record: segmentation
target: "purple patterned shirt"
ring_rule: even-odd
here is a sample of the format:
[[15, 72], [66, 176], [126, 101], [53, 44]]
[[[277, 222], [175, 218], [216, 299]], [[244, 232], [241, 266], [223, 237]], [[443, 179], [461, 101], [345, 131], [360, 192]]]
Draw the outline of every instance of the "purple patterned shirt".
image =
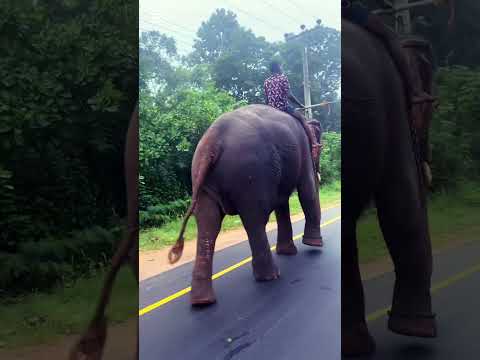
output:
[[286, 111], [287, 110], [289, 90], [290, 90], [289, 82], [287, 76], [283, 74], [274, 74], [265, 80], [264, 85], [264, 90], [267, 101], [267, 104], [278, 109], [282, 111]]

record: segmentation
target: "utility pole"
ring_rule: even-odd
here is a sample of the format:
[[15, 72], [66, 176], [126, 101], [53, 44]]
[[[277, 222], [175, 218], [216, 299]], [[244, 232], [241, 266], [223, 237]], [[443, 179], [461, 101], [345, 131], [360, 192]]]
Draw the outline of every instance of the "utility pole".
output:
[[400, 9], [406, 7], [405, 9], [398, 11], [395, 15], [395, 27], [397, 33], [407, 35], [412, 33], [411, 20], [410, 9], [408, 8], [409, 0], [392, 0], [392, 4], [395, 9]]
[[298, 40], [302, 40], [304, 46], [302, 59], [303, 65], [303, 75], [304, 95], [304, 99], [306, 111], [305, 115], [307, 119], [311, 119], [312, 117], [311, 91], [310, 85], [308, 63], [308, 49], [310, 44], [305, 40], [308, 40], [308, 36], [315, 32], [319, 30], [321, 24], [321, 20], [317, 20], [317, 26], [309, 30], [305, 30], [305, 25], [301, 25], [302, 32], [300, 34], [296, 35], [285, 34], [285, 40], [288, 41]]
[[304, 46], [303, 59], [303, 67], [304, 89], [304, 98], [306, 110], [306, 114], [305, 114], [307, 119], [311, 119], [312, 118], [311, 97], [311, 92], [309, 76], [308, 63], [308, 47]]

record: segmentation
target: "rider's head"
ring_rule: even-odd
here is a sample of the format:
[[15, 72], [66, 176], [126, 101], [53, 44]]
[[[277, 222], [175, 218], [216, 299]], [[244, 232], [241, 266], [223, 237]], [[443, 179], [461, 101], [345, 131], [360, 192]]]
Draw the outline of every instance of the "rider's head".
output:
[[272, 74], [281, 74], [282, 72], [281, 66], [279, 62], [277, 61], [272, 61], [270, 65], [270, 70]]

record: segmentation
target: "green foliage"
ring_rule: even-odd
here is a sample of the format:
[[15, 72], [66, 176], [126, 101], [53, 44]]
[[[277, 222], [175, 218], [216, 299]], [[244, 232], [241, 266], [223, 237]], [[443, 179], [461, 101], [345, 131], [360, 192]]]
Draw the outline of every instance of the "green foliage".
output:
[[478, 36], [478, 18], [480, 15], [480, 3], [477, 1], [465, 0], [455, 0], [456, 14], [454, 31], [449, 32], [447, 24], [449, 17], [449, 11], [448, 6], [438, 7], [433, 8], [429, 6], [417, 9], [413, 12], [415, 31], [431, 41], [433, 45], [438, 63], [442, 66], [458, 65], [469, 66], [478, 66], [478, 59], [480, 55], [480, 44], [476, 40]]
[[84, 262], [102, 252], [111, 253], [111, 245], [106, 250], [102, 236], [87, 235], [83, 245], [81, 237], [74, 241], [67, 234], [96, 226], [109, 227], [113, 216], [124, 213], [123, 153], [125, 134], [137, 94], [138, 72], [137, 47], [138, 3], [133, 1], [99, 0], [56, 2], [39, 0], [36, 6], [9, 1], [0, 4], [0, 224], [2, 228], [0, 238], [1, 263], [7, 277], [2, 279], [0, 288], [8, 285], [9, 291], [18, 291], [22, 283], [37, 289], [47, 287], [49, 281], [58, 280], [62, 273], [70, 273], [69, 267], [63, 262], [42, 257], [25, 257], [35, 247], [58, 255], [66, 249], [64, 243], [73, 244], [83, 251]]
[[170, 96], [161, 111], [156, 105], [152, 97], [144, 96], [140, 99], [140, 163], [140, 204], [142, 211], [153, 205], [164, 204], [187, 197], [191, 188], [190, 167], [195, 149], [202, 135], [214, 120], [222, 114], [232, 110], [238, 105], [233, 97], [223, 92], [210, 87], [202, 90], [190, 89], [182, 90]]
[[325, 184], [331, 183], [340, 179], [341, 163], [341, 136], [339, 133], [331, 132], [325, 132], [322, 137], [323, 141], [323, 148], [320, 159], [320, 167], [321, 171], [322, 183]]
[[480, 71], [463, 67], [454, 67], [452, 68], [441, 68], [438, 73], [436, 81], [440, 98], [440, 106], [433, 119], [431, 135], [433, 162], [432, 166], [434, 187], [451, 187], [461, 180], [472, 180], [480, 175], [480, 124], [478, 120], [480, 116]]
[[211, 65], [212, 77], [216, 87], [227, 91], [238, 100], [246, 100], [250, 103], [262, 103], [264, 100], [262, 86], [268, 70], [268, 63], [274, 53], [274, 47], [262, 37], [258, 37], [251, 31], [240, 26], [233, 12], [222, 9], [217, 9], [206, 22], [202, 23], [197, 33], [198, 37], [194, 46], [195, 50], [189, 57], [189, 65], [195, 65], [205, 63]]
[[184, 200], [180, 199], [171, 202], [165, 205], [150, 206], [144, 211], [140, 211], [140, 228], [159, 227], [172, 220], [182, 217], [185, 213], [190, 203], [189, 199]]
[[50, 289], [59, 283], [67, 282], [74, 279], [80, 274], [94, 274], [99, 267], [108, 264], [108, 260], [123, 233], [120, 229], [110, 230], [95, 226], [89, 229], [74, 231], [61, 237], [54, 237], [42, 238], [40, 242], [33, 239], [26, 239], [18, 245], [16, 253], [0, 251], [0, 296], [15, 295], [19, 293]]
[[[292, 41], [278, 44], [280, 55], [284, 65], [284, 69], [289, 78], [291, 85], [292, 92], [299, 95], [299, 98], [303, 98], [303, 64], [302, 60], [305, 41], [309, 44], [309, 66], [311, 89], [311, 97], [312, 105], [324, 101], [337, 101], [341, 78], [341, 43], [340, 34], [337, 30], [319, 25], [315, 29], [306, 40]], [[340, 127], [340, 113], [334, 112], [335, 117], [331, 116], [329, 120], [334, 119], [338, 125], [335, 131], [339, 131]], [[314, 116], [324, 117], [322, 108], [314, 109]]]

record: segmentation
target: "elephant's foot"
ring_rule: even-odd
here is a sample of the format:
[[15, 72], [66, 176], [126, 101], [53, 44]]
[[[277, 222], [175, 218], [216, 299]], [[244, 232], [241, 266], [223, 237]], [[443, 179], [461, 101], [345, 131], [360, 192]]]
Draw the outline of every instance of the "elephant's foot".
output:
[[323, 240], [322, 236], [316, 237], [308, 237], [304, 236], [302, 240], [302, 243], [306, 245], [317, 247], [322, 247], [323, 245]]
[[267, 281], [271, 281], [279, 278], [280, 273], [278, 268], [273, 261], [271, 254], [262, 259], [253, 259], [252, 263], [253, 267], [253, 271], [255, 279], [260, 282]]
[[367, 356], [375, 352], [376, 347], [375, 342], [373, 338], [370, 334], [366, 325], [367, 324], [359, 324], [355, 326], [348, 329], [342, 329], [341, 345], [342, 347], [342, 356], [347, 357]]
[[192, 288], [191, 293], [191, 304], [194, 306], [204, 306], [214, 304], [216, 301], [215, 293], [214, 293], [212, 285], [212, 280], [203, 278], [193, 278], [191, 288]]
[[306, 223], [304, 231], [303, 239], [302, 240], [303, 244], [316, 247], [322, 247], [323, 245], [323, 239], [321, 233], [320, 226], [319, 224], [315, 225], [312, 225], [312, 223]]
[[297, 253], [297, 249], [293, 241], [291, 241], [287, 243], [280, 243], [278, 242], [276, 246], [276, 253], [279, 255], [285, 255], [289, 256], [296, 255]]
[[402, 335], [420, 337], [433, 338], [437, 336], [437, 328], [434, 314], [409, 315], [389, 313], [388, 327], [390, 331]]

